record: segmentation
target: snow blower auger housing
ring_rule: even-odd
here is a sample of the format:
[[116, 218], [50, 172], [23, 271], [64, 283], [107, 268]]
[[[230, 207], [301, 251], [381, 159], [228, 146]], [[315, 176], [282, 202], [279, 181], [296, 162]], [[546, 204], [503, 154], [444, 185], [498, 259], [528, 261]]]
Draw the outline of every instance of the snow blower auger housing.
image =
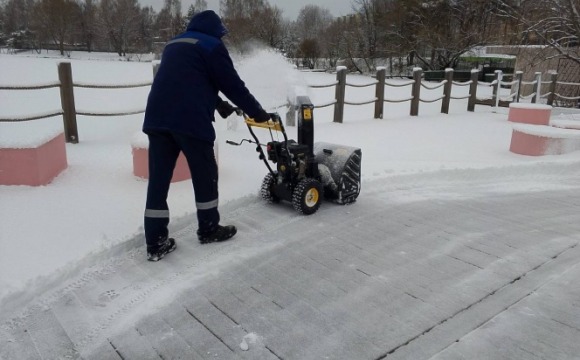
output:
[[[298, 141], [289, 140], [279, 114], [271, 114], [271, 120], [264, 123], [258, 123], [246, 116], [245, 121], [254, 140], [243, 140], [239, 144], [228, 140], [228, 144], [239, 145], [244, 141], [255, 143], [259, 158], [264, 161], [269, 171], [264, 178], [261, 187], [261, 197], [267, 201], [276, 203], [282, 200], [291, 202], [295, 210], [302, 214], [309, 215], [317, 212], [323, 198], [339, 204], [348, 204], [356, 201], [361, 189], [361, 149], [347, 146], [327, 143], [314, 143], [314, 129], [313, 106], [308, 97], [297, 97], [298, 119]], [[265, 128], [269, 130], [272, 140], [266, 144], [261, 144], [253, 128]], [[278, 141], [274, 140], [273, 131], [281, 132], [283, 140]], [[269, 162], [276, 164], [274, 169]]]

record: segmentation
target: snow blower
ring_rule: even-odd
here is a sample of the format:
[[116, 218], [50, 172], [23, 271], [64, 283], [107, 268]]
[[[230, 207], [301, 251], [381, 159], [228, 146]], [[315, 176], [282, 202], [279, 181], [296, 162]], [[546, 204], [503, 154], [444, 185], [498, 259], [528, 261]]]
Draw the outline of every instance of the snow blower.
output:
[[[361, 149], [342, 145], [319, 142], [314, 144], [314, 124], [313, 111], [314, 107], [307, 96], [297, 97], [298, 119], [298, 141], [289, 140], [279, 114], [271, 114], [271, 120], [264, 123], [258, 123], [244, 115], [245, 122], [253, 139], [244, 139], [238, 143], [228, 140], [227, 144], [240, 146], [244, 141], [258, 145], [256, 149], [269, 171], [264, 178], [261, 187], [261, 195], [266, 201], [276, 203], [282, 200], [292, 203], [294, 209], [303, 214], [308, 215], [315, 213], [318, 209], [323, 198], [339, 204], [348, 204], [356, 201], [361, 189]], [[269, 130], [271, 141], [266, 144], [261, 144], [253, 128], [264, 128]], [[275, 141], [273, 132], [278, 132], [282, 134], [283, 140]], [[275, 163], [274, 169], [269, 162]]]

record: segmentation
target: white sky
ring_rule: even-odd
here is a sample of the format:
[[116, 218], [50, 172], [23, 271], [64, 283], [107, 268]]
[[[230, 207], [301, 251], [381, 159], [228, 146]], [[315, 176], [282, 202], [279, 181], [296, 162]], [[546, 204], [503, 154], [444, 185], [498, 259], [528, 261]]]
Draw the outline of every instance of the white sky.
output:
[[[301, 8], [310, 4], [326, 8], [336, 17], [346, 15], [352, 12], [352, 0], [269, 0], [269, 4], [277, 6], [283, 10], [283, 16], [288, 19], [292, 20], [296, 19]], [[159, 10], [163, 4], [163, 0], [139, 0], [142, 6], [147, 6], [151, 5], [154, 9]], [[219, 0], [206, 0], [209, 8], [219, 13]], [[185, 11], [196, 0], [182, 0], [182, 5]]]

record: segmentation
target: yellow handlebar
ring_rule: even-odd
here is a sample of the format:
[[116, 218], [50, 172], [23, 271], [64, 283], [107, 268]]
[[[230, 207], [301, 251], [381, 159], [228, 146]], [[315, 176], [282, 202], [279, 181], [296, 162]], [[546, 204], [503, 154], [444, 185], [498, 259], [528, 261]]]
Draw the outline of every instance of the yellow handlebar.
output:
[[245, 118], [245, 123], [249, 126], [264, 128], [276, 131], [282, 131], [282, 128], [279, 122], [274, 122], [271, 120], [266, 121], [268, 122], [263, 122], [257, 123], [254, 119], [250, 118]]

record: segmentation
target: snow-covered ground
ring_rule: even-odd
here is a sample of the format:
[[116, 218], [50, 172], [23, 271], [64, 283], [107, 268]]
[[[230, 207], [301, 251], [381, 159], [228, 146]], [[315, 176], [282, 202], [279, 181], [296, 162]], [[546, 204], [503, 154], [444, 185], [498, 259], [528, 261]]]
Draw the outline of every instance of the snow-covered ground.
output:
[[[0, 303], [10, 295], [26, 300], [38, 295], [58, 282], [67, 279], [100, 260], [144, 244], [142, 222], [147, 182], [132, 175], [131, 143], [139, 136], [143, 114], [113, 117], [78, 117], [79, 144], [67, 144], [68, 168], [50, 184], [42, 187], [0, 186]], [[419, 117], [409, 117], [409, 103], [386, 104], [384, 120], [373, 119], [373, 105], [346, 106], [344, 124], [333, 123], [332, 106], [315, 110], [315, 140], [357, 146], [362, 149], [362, 192], [368, 182], [378, 178], [457, 169], [488, 169], [492, 172], [515, 166], [534, 166], [541, 163], [580, 164], [580, 152], [557, 156], [529, 157], [509, 153], [512, 124], [507, 122], [507, 110], [478, 106], [475, 113], [466, 112], [466, 100], [452, 100], [450, 114], [439, 114], [440, 102], [421, 104]], [[56, 81], [59, 61], [71, 61], [75, 83], [106, 84], [131, 84], [152, 80], [152, 65], [146, 62], [109, 61], [116, 57], [104, 54], [72, 54], [70, 59], [63, 60], [56, 55], [44, 54], [0, 55], [0, 85], [44, 84]], [[334, 88], [308, 89], [306, 84], [329, 84], [335, 79], [333, 74], [298, 72], [278, 54], [262, 51], [237, 60], [237, 68], [250, 89], [267, 109], [285, 114], [287, 97], [308, 94], [315, 105], [328, 103], [334, 96]], [[246, 197], [254, 199], [266, 170], [251, 144], [238, 147], [226, 145], [225, 140], [239, 141], [250, 136], [241, 119], [233, 116], [226, 120], [216, 118], [218, 158], [220, 169], [220, 201], [222, 205]], [[145, 108], [148, 87], [130, 89], [108, 90], [75, 88], [76, 109], [118, 112]], [[0, 116], [21, 116], [48, 112], [60, 108], [58, 88], [32, 91], [0, 91]], [[24, 123], [0, 123], [0, 146], [26, 145], [62, 126], [61, 116]], [[169, 201], [173, 225], [191, 221], [195, 207], [190, 181], [172, 184]], [[346, 96], [349, 101], [362, 101], [374, 97], [374, 88], [349, 88]], [[388, 87], [386, 98], [397, 99], [409, 97], [410, 87], [394, 88]], [[552, 117], [580, 122], [580, 114], [561, 114], [555, 109]], [[349, 82], [368, 83], [371, 78], [349, 74]], [[454, 89], [454, 94], [463, 95], [467, 87]], [[289, 137], [296, 138], [296, 129], [289, 127]], [[518, 190], [516, 185], [504, 191]]]

